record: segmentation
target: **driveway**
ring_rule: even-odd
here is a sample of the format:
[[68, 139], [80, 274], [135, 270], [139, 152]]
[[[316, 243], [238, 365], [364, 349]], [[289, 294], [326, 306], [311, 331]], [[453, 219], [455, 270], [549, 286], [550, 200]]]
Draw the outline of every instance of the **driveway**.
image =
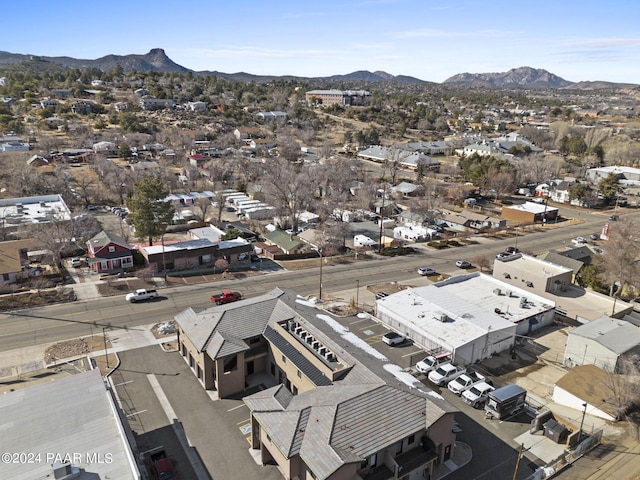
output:
[[[159, 346], [151, 346], [119, 353], [121, 364], [111, 377], [141, 452], [162, 445], [175, 465], [180, 478], [197, 480], [197, 469], [190, 464], [201, 461], [212, 479], [218, 480], [236, 478], [251, 480], [280, 480], [282, 476], [275, 466], [259, 466], [249, 453], [248, 430], [249, 411], [240, 399], [213, 401], [205, 391], [177, 352], [164, 352]], [[182, 429], [192, 446], [191, 461], [180, 444], [178, 437]], [[175, 413], [178, 422], [171, 422], [166, 412]]]

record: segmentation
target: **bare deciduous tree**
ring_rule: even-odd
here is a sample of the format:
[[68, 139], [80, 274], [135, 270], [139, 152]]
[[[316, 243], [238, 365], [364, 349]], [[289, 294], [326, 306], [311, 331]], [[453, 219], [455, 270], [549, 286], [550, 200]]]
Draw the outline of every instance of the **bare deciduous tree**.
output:
[[263, 189], [267, 201], [275, 207], [277, 215], [283, 218], [294, 230], [298, 228], [300, 214], [313, 203], [316, 186], [311, 180], [312, 177], [309, 168], [303, 165], [296, 169], [284, 159], [274, 159], [267, 164], [265, 168], [266, 172], [263, 177]]
[[[598, 264], [601, 268], [601, 278], [609, 286], [612, 295], [620, 295], [628, 291], [631, 286], [635, 286], [635, 283], [640, 276], [640, 262], [638, 258], [638, 252], [640, 252], [640, 241], [637, 224], [629, 218], [622, 218], [620, 221], [610, 224], [610, 235], [604, 253], [596, 257]], [[613, 288], [617, 282], [620, 288]]]

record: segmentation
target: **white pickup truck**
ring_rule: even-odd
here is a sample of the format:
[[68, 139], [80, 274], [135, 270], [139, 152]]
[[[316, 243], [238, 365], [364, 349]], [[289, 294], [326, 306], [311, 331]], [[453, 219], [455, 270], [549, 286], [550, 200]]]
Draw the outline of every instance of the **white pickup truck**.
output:
[[469, 389], [462, 393], [461, 397], [464, 403], [470, 405], [474, 408], [479, 408], [483, 406], [487, 399], [490, 392], [494, 391], [495, 389], [493, 386], [486, 382], [480, 382]]
[[448, 383], [448, 389], [453, 393], [457, 395], [461, 395], [465, 391], [469, 389], [475, 385], [481, 382], [485, 381], [485, 377], [477, 372], [468, 372], [465, 374], [461, 375]]
[[467, 372], [466, 368], [457, 366], [450, 363], [441, 365], [437, 368], [429, 373], [428, 378], [431, 382], [439, 386], [442, 386], [454, 379], [466, 373]]
[[133, 303], [146, 300], [152, 299], [158, 297], [158, 292], [154, 289], [149, 290], [145, 289], [138, 289], [133, 292], [127, 294], [125, 298], [127, 302]]
[[451, 359], [447, 356], [431, 355], [426, 357], [422, 360], [416, 363], [416, 369], [423, 374], [427, 374], [431, 371], [435, 369], [439, 366], [446, 363], [450, 363]]

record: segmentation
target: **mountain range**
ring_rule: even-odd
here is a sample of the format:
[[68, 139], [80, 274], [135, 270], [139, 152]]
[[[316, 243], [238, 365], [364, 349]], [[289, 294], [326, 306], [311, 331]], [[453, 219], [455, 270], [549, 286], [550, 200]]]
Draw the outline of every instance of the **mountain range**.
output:
[[[21, 70], [48, 71], [66, 68], [75, 68], [79, 69], [94, 68], [104, 71], [110, 71], [119, 64], [125, 72], [137, 71], [141, 72], [149, 71], [185, 73], [190, 72], [199, 75], [212, 75], [227, 80], [247, 82], [265, 82], [277, 80], [288, 80], [326, 82], [369, 82], [373, 83], [388, 82], [407, 84], [435, 84], [414, 77], [402, 75], [395, 76], [382, 71], [358, 71], [343, 75], [336, 75], [325, 77], [274, 76], [258, 75], [243, 72], [233, 73], [226, 73], [214, 71], [203, 71], [195, 72], [172, 61], [161, 48], [155, 48], [145, 54], [109, 55], [93, 60], [64, 57], [56, 57], [38, 56], [0, 51], [0, 67]], [[528, 67], [519, 67], [500, 73], [463, 73], [455, 75], [441, 82], [445, 85], [464, 87], [538, 89], [605, 89], [638, 87], [634, 84], [618, 83], [602, 81], [578, 82], [571, 82], [545, 70]]]

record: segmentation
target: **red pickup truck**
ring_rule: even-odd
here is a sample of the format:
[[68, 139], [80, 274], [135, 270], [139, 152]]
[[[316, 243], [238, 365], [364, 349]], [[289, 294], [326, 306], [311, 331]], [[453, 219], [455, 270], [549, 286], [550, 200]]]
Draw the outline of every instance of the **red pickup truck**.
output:
[[215, 303], [219, 305], [234, 302], [239, 300], [242, 298], [242, 294], [240, 292], [236, 292], [228, 290], [226, 290], [219, 294], [215, 294], [211, 296], [211, 300]]

